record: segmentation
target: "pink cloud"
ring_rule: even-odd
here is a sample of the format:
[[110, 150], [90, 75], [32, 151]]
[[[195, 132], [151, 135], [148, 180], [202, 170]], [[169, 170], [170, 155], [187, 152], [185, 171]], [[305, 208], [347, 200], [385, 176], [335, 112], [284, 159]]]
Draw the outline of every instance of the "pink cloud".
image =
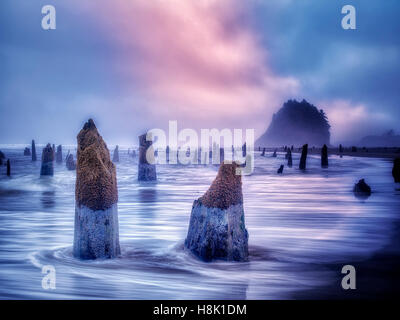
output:
[[276, 76], [268, 66], [267, 53], [259, 43], [255, 30], [251, 29], [246, 22], [246, 11], [239, 0], [137, 0], [131, 1], [117, 0], [113, 1], [95, 2], [97, 15], [100, 9], [105, 31], [114, 38], [120, 59], [113, 62], [118, 71], [122, 73], [132, 85], [133, 96], [140, 95], [152, 112], [155, 118], [184, 120], [186, 126], [249, 127], [264, 129], [268, 124], [272, 114], [281, 106], [285, 99], [296, 93], [298, 88], [297, 79]]
[[365, 135], [373, 133], [381, 134], [387, 127], [387, 123], [391, 121], [386, 114], [375, 111], [370, 111], [367, 106], [361, 103], [353, 103], [347, 100], [335, 100], [331, 101], [320, 102], [318, 105], [322, 107], [326, 112], [330, 123], [332, 127], [331, 130], [332, 140], [331, 138], [332, 143], [346, 141], [358, 141]]

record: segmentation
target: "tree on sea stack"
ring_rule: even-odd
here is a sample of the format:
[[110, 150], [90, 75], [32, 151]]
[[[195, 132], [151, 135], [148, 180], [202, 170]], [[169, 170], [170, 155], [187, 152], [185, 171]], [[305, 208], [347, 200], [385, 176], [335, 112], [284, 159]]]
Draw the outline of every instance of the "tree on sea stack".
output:
[[53, 165], [54, 157], [54, 153], [53, 149], [49, 143], [48, 143], [42, 152], [42, 157], [41, 170], [40, 175], [43, 176], [53, 176], [54, 174], [54, 169]]
[[[144, 135], [139, 136], [139, 153], [138, 176], [138, 181], [153, 181], [157, 180], [156, 169], [155, 164], [150, 162], [154, 162], [154, 155], [152, 145], [152, 141], [147, 141], [146, 138], [147, 134], [142, 134]], [[147, 152], [149, 149], [149, 157], [152, 159], [147, 159]]]
[[190, 250], [193, 254], [205, 261], [211, 261], [215, 259], [219, 259], [231, 261], [248, 261], [248, 233], [245, 227], [241, 175], [236, 174], [240, 165], [233, 163], [221, 163], [217, 176], [207, 192], [200, 198], [193, 203], [188, 232], [185, 242], [185, 247]]
[[118, 216], [118, 210], [117, 206], [118, 198], [116, 174], [116, 169], [110, 158], [110, 154], [106, 144], [100, 136], [92, 119], [90, 119], [79, 133], [77, 137], [78, 146], [77, 153], [77, 172], [75, 194], [76, 205], [75, 208], [75, 222], [73, 255], [78, 258], [85, 259], [114, 258], [120, 254]]
[[256, 141], [256, 145], [280, 146], [285, 145], [298, 145], [302, 142], [306, 141], [311, 145], [321, 145], [325, 144], [329, 145], [330, 141], [330, 125], [327, 117], [324, 111], [318, 108], [305, 100], [299, 102], [295, 100], [288, 100], [278, 112], [273, 115], [272, 120], [266, 132]]

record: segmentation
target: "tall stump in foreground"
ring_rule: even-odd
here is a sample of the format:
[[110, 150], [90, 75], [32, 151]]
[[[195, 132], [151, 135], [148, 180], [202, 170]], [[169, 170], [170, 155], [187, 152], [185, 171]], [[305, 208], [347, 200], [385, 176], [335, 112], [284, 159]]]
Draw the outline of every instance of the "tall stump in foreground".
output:
[[321, 167], [326, 168], [328, 167], [328, 149], [326, 145], [325, 143], [321, 150]]
[[248, 261], [248, 233], [245, 227], [241, 175], [236, 175], [236, 170], [240, 166], [235, 163], [230, 164], [222, 163], [220, 167], [216, 178], [207, 192], [200, 198], [194, 201], [191, 214], [189, 228], [185, 243], [185, 247], [198, 257], [205, 261], [210, 261], [216, 259], [221, 259], [231, 261]]
[[36, 151], [35, 142], [36, 141], [32, 140], [32, 146], [31, 144], [32, 154], [32, 161], [37, 161], [37, 156]]
[[302, 151], [299, 165], [299, 169], [304, 170], [306, 169], [306, 163], [308, 151], [308, 144], [305, 144], [304, 146], [303, 144]]
[[110, 158], [110, 153], [105, 143], [99, 134], [93, 120], [90, 119], [84, 126], [77, 137], [78, 146], [77, 153], [77, 173], [75, 195], [76, 200], [75, 213], [75, 223], [73, 253], [75, 257], [83, 259], [113, 258], [120, 254], [118, 216], [118, 211], [117, 204], [118, 198], [116, 174], [116, 169]]
[[54, 153], [53, 149], [50, 144], [47, 144], [45, 148], [43, 149], [42, 154], [41, 172], [40, 173], [41, 176], [53, 176], [54, 174], [54, 169], [53, 165], [54, 157]]
[[[144, 135], [139, 136], [139, 153], [138, 176], [138, 180], [141, 181], [154, 181], [157, 179], [156, 172], [156, 168], [155, 164], [153, 164], [149, 163], [146, 154], [147, 154], [147, 150], [152, 146], [152, 141], [147, 141], [146, 138], [146, 134], [142, 134]], [[148, 156], [153, 157], [149, 160], [153, 161], [154, 159], [154, 154]]]

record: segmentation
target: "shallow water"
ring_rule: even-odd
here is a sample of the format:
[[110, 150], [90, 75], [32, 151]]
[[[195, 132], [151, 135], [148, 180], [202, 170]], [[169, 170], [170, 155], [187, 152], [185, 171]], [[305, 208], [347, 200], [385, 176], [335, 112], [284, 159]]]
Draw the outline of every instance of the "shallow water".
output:
[[[284, 175], [275, 174], [280, 164], [285, 164], [284, 154], [280, 153], [277, 158], [256, 156], [254, 174], [243, 178], [245, 216], [249, 237], [250, 261], [245, 263], [201, 262], [183, 250], [183, 244], [186, 234], [193, 201], [205, 192], [215, 177], [218, 168], [214, 166], [158, 166], [158, 183], [137, 183], [137, 161], [127, 156], [127, 149], [120, 149], [121, 162], [117, 164], [121, 256], [115, 260], [81, 261], [72, 257], [75, 171], [68, 171], [64, 164], [55, 164], [55, 177], [39, 178], [40, 161], [33, 163], [23, 155], [23, 146], [0, 146], [12, 164], [12, 178], [5, 177], [5, 166], [0, 169], [0, 298], [7, 299], [269, 299], [286, 299], [301, 290], [316, 290], [330, 282], [335, 275], [326, 265], [333, 263], [351, 264], [369, 257], [389, 242], [394, 220], [398, 219], [400, 193], [391, 176], [391, 164], [387, 160], [331, 156], [329, 169], [321, 169], [319, 157], [309, 155], [307, 172], [302, 173], [297, 168], [299, 154], [293, 154], [294, 168], [284, 168]], [[352, 192], [352, 185], [361, 178], [365, 178], [374, 191], [366, 201], [355, 198]], [[43, 265], [53, 265], [56, 270], [56, 290], [42, 289]], [[68, 148], [75, 153], [75, 147], [64, 147], [64, 157]], [[41, 147], [37, 146], [39, 158], [41, 154]]]

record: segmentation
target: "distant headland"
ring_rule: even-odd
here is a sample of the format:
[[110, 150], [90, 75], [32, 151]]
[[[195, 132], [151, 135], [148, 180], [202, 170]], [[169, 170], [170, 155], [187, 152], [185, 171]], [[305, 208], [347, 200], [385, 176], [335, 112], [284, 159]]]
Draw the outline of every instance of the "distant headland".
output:
[[361, 139], [360, 144], [360, 146], [371, 147], [400, 147], [400, 135], [396, 135], [394, 131], [395, 130], [389, 130], [389, 131], [379, 136], [375, 135], [367, 136]]

